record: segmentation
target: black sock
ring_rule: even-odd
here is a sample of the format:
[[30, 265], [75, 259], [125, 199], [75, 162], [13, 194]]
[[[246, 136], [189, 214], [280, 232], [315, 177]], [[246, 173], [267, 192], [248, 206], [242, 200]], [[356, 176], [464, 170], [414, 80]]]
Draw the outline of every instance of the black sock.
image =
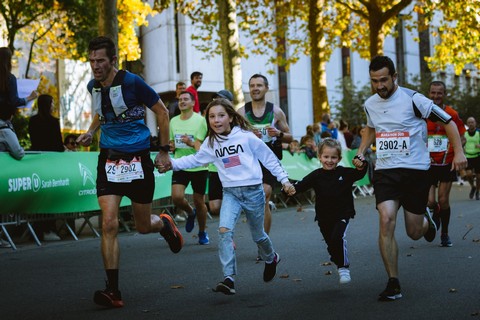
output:
[[447, 234], [448, 234], [448, 228], [451, 214], [451, 210], [450, 207], [447, 209], [442, 209], [440, 210], [441, 224], [442, 233]]
[[115, 291], [118, 291], [118, 283], [119, 273], [119, 269], [106, 269], [107, 281], [108, 281], [107, 288], [108, 289]]

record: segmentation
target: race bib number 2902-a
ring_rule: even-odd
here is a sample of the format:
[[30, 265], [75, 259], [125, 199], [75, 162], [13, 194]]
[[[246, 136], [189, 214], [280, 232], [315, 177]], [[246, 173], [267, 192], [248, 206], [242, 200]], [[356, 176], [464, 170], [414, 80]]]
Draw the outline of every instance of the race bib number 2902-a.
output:
[[105, 167], [108, 182], [127, 183], [133, 181], [131, 180], [144, 179], [144, 174], [140, 157], [134, 157], [131, 161], [119, 160], [115, 161], [111, 160], [107, 160]]
[[410, 152], [410, 138], [408, 132], [380, 132], [376, 134], [376, 150], [377, 158], [384, 158], [396, 156], [408, 156]]

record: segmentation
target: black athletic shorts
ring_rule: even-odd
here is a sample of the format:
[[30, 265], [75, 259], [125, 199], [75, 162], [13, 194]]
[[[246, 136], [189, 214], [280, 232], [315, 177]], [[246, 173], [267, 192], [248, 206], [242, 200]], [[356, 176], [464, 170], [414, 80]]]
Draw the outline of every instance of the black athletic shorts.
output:
[[182, 171], [174, 171], [172, 175], [172, 185], [176, 184], [180, 184], [186, 187], [191, 183], [193, 192], [204, 196], [206, 189], [206, 185], [208, 177], [208, 170], [194, 171], [186, 171], [180, 170]]
[[266, 169], [260, 162], [261, 170], [262, 168], [263, 179], [263, 183], [266, 184], [270, 185], [272, 188], [273, 189], [277, 180], [268, 169]]
[[429, 170], [428, 173], [430, 181], [430, 185], [437, 186], [439, 182], [452, 182], [457, 181], [457, 177], [456, 170], [451, 170], [451, 164], [449, 165], [441, 166], [437, 166], [431, 165]]
[[480, 155], [479, 157], [471, 158], [467, 158], [468, 163], [467, 170], [473, 170], [477, 173], [480, 173]]
[[388, 200], [399, 200], [401, 206], [406, 210], [415, 214], [424, 214], [427, 206], [430, 183], [427, 170], [419, 170], [399, 168], [392, 169], [374, 170], [374, 188], [377, 205]]
[[218, 172], [209, 172], [209, 188], [208, 193], [209, 197], [209, 201], [214, 200], [222, 200], [223, 198], [223, 187], [221, 182], [219, 178]]
[[148, 149], [131, 154], [124, 153], [124, 156], [118, 153], [115, 154], [116, 159], [120, 158], [128, 160], [131, 156], [140, 156], [144, 175], [143, 179], [132, 180], [131, 182], [126, 183], [108, 182], [105, 169], [106, 161], [109, 156], [109, 149], [102, 149], [99, 155], [97, 169], [97, 197], [105, 195], [113, 195], [126, 196], [133, 202], [141, 204], [147, 204], [152, 203], [155, 185], [154, 176], [154, 165]]

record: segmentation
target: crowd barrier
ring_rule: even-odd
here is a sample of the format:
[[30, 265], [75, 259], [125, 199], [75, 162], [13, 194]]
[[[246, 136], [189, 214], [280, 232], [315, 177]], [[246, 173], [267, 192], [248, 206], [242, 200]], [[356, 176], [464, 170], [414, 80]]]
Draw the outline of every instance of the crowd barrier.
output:
[[[51, 152], [33, 153], [27, 152], [24, 158], [19, 161], [12, 158], [6, 153], [0, 153], [0, 218], [0, 226], [8, 241], [14, 246], [5, 226], [10, 225], [19, 225], [25, 223], [36, 242], [40, 244], [30, 223], [37, 220], [54, 219], [84, 219], [82, 226], [78, 232], [68, 229], [74, 238], [87, 226], [98, 236], [89, 219], [100, 213], [97, 199], [95, 183], [98, 152], [69, 152], [61, 153]], [[284, 150], [282, 163], [292, 180], [300, 180], [310, 172], [320, 167], [319, 159], [308, 159], [304, 153], [292, 154]], [[154, 209], [167, 208], [172, 205], [170, 199], [171, 191], [171, 171], [161, 174], [155, 171]], [[349, 167], [355, 151], [348, 151], [343, 154], [342, 164]], [[123, 197], [120, 207], [127, 208], [131, 205], [130, 199]], [[363, 185], [370, 184], [367, 177], [358, 183]], [[191, 188], [187, 188], [187, 193], [191, 194]], [[157, 154], [152, 153], [152, 160]], [[66, 228], [70, 226], [65, 222]]]

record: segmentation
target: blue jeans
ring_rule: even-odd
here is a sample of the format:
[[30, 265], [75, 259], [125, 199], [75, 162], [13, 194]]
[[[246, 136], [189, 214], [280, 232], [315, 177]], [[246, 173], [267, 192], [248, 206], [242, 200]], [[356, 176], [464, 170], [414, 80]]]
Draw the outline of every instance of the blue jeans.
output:
[[227, 232], [219, 232], [219, 256], [223, 269], [224, 277], [231, 276], [237, 274], [236, 258], [233, 240], [235, 226], [241, 215], [242, 209], [246, 214], [247, 220], [253, 241], [257, 244], [259, 253], [263, 260], [267, 262], [272, 262], [274, 258], [275, 254], [271, 240], [264, 230], [264, 216], [265, 196], [263, 187], [260, 183], [259, 185], [236, 187], [223, 187], [223, 201], [221, 207], [219, 228], [226, 228]]

